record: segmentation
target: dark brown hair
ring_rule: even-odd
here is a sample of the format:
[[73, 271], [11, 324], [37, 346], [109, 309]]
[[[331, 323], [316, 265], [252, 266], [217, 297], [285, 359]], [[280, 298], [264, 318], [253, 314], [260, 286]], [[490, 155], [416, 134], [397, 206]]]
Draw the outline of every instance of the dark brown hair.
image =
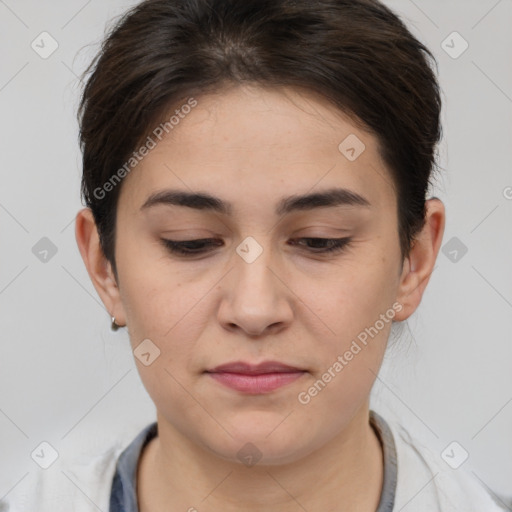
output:
[[80, 141], [83, 157], [82, 197], [94, 216], [104, 254], [116, 272], [114, 253], [116, 210], [121, 185], [110, 187], [108, 193], [98, 193], [150, 133], [169, 111], [193, 96], [222, 90], [225, 86], [249, 83], [270, 87], [296, 86], [321, 95], [376, 137], [383, 160], [389, 168], [397, 195], [398, 227], [402, 257], [408, 255], [415, 236], [424, 225], [426, 196], [436, 162], [436, 146], [441, 136], [440, 116], [441, 102], [439, 87], [430, 62], [436, 60], [429, 50], [410, 33], [402, 21], [387, 7], [376, 0], [146, 0], [131, 9], [119, 19], [103, 42], [102, 48], [85, 73], [90, 75], [85, 83], [79, 107]]

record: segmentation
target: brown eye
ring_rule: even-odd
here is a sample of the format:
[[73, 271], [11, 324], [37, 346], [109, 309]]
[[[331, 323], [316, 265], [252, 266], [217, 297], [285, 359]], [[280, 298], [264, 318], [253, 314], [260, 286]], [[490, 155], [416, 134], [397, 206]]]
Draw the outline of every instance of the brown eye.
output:
[[174, 253], [185, 255], [203, 254], [210, 251], [211, 248], [222, 244], [222, 241], [214, 239], [203, 239], [180, 241], [165, 239], [161, 239], [167, 249]]
[[[352, 238], [348, 237], [333, 239], [310, 237], [306, 238], [301, 238], [296, 240], [303, 241], [307, 241], [307, 248], [312, 252], [317, 253], [321, 253], [340, 252], [348, 245]], [[292, 245], [299, 245], [297, 242]]]

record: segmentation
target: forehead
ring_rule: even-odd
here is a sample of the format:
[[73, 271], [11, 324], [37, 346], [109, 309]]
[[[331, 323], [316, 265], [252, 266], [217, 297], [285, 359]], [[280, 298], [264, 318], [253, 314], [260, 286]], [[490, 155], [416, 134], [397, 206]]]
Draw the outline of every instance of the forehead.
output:
[[187, 113], [173, 118], [179, 122], [159, 140], [153, 135], [156, 145], [124, 179], [120, 201], [129, 197], [129, 205], [141, 207], [150, 194], [167, 188], [187, 190], [214, 191], [216, 195], [243, 206], [252, 202], [262, 204], [284, 195], [340, 186], [370, 198], [372, 203], [386, 204], [395, 200], [391, 177], [381, 158], [376, 137], [355, 125], [351, 119], [322, 98], [299, 90], [287, 88], [273, 89], [245, 86], [233, 88], [216, 94], [195, 97], [197, 105]]

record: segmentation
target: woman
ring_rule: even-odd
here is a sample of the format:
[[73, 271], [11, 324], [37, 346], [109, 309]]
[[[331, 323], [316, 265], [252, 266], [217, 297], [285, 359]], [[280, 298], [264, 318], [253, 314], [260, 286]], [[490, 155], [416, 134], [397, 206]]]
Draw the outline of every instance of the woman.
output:
[[62, 481], [43, 471], [30, 504], [17, 505], [13, 496], [11, 510], [198, 511], [448, 511], [501, 510], [477, 482], [461, 471], [454, 472], [400, 428], [369, 409], [369, 395], [380, 368], [393, 322], [405, 321], [418, 307], [434, 266], [443, 235], [446, 214], [439, 198], [426, 198], [436, 164], [435, 152], [441, 133], [439, 87], [429, 62], [432, 55], [388, 8], [375, 0], [148, 0], [131, 9], [111, 32], [91, 68], [79, 108], [83, 167], [82, 193], [87, 207], [76, 216], [76, 240], [93, 284], [112, 317], [112, 328], [127, 327], [141, 379], [157, 409], [157, 419], [128, 444], [94, 456], [74, 473], [76, 483], [60, 493]]

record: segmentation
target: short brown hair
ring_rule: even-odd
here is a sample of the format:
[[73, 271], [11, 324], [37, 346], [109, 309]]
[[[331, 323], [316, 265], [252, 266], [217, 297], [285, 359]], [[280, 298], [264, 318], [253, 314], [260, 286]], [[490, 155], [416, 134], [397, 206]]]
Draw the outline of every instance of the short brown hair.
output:
[[82, 197], [94, 216], [104, 254], [116, 271], [114, 254], [116, 211], [120, 185], [100, 199], [94, 192], [110, 178], [168, 111], [191, 96], [220, 91], [227, 85], [249, 83], [275, 87], [284, 86], [301, 87], [320, 94], [376, 137], [383, 160], [390, 169], [397, 194], [398, 226], [402, 256], [408, 255], [413, 238], [424, 225], [426, 196], [436, 162], [435, 149], [441, 135], [440, 117], [441, 101], [439, 87], [429, 60], [436, 61], [428, 49], [411, 34], [401, 20], [388, 8], [375, 0], [147, 0], [129, 10], [112, 28], [100, 51], [85, 73], [90, 75], [84, 87], [79, 107], [80, 141], [83, 156]]

